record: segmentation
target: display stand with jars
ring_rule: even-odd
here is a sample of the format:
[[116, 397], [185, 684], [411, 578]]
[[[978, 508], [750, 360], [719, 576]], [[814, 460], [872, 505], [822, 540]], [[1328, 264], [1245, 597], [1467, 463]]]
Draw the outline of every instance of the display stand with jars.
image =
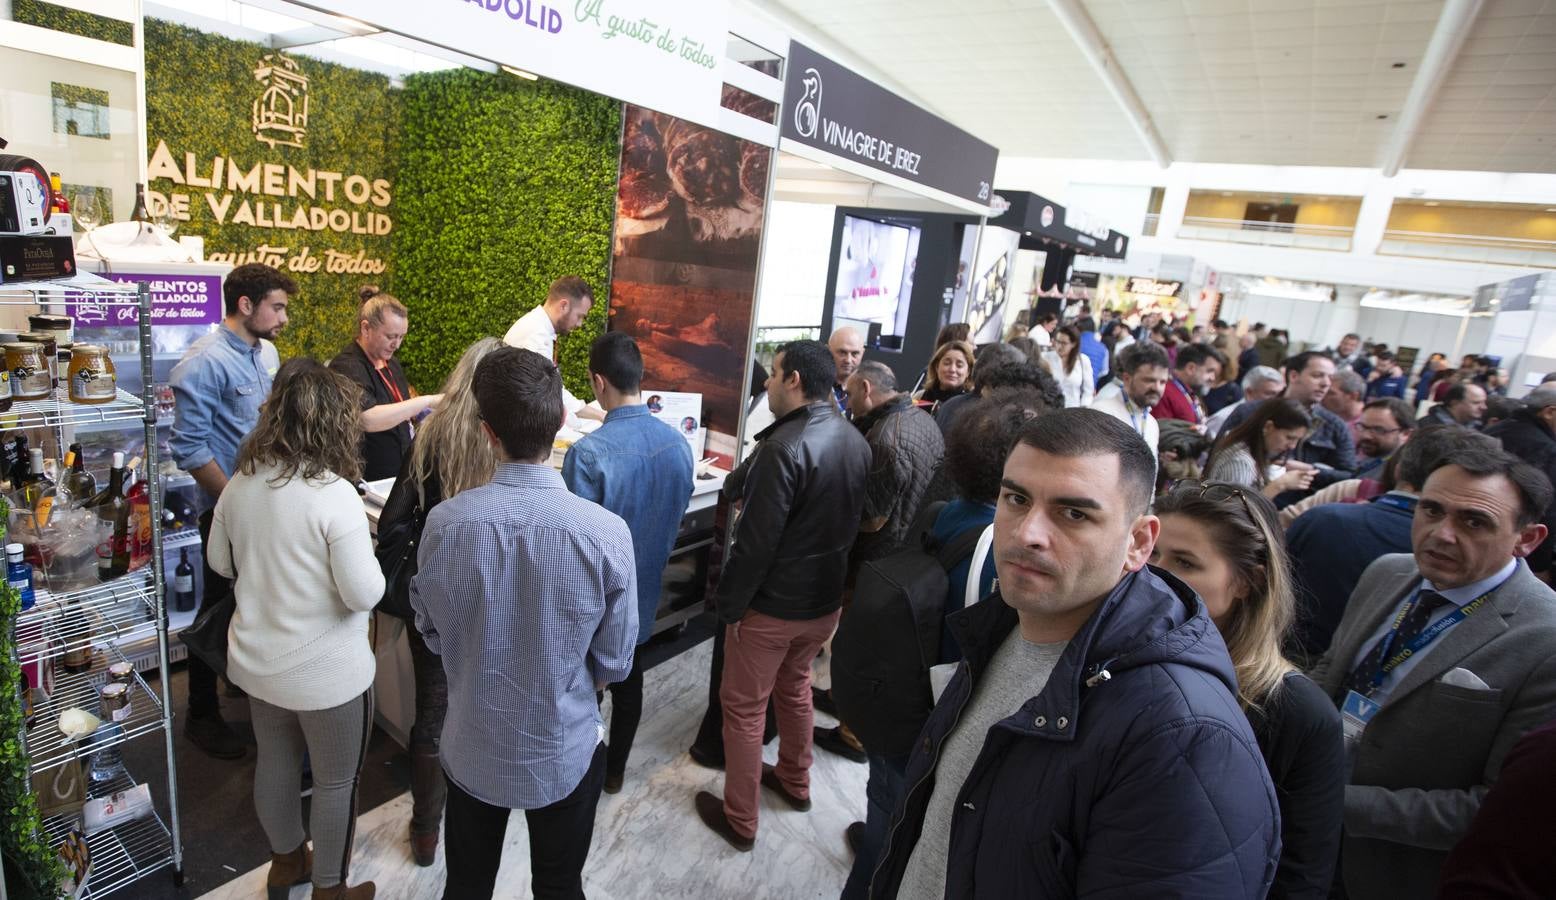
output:
[[[65, 281], [0, 284], [0, 315], [7, 321], [63, 314], [78, 322], [114, 322], [139, 338], [141, 394], [122, 389], [104, 347], [71, 343], [68, 332], [57, 334], [53, 352], [29, 353], [18, 340], [4, 345], [9, 362], [0, 391], [0, 432], [12, 508], [5, 539], [9, 550], [8, 581], [23, 592], [23, 609], [16, 620], [16, 644], [27, 723], [20, 738], [29, 756], [32, 782], [50, 845], [86, 862], [79, 897], [135, 896], [122, 888], [167, 869], [177, 884], [184, 882], [168, 676], [169, 650], [162, 537], [162, 487], [158, 461], [157, 406], [152, 374], [151, 305], [147, 285], [122, 285], [86, 274]], [[123, 431], [126, 441], [143, 440], [144, 461], [135, 467], [115, 453], [109, 477], [97, 481], [79, 464], [76, 432]], [[128, 770], [120, 753], [128, 741], [160, 740], [166, 779]], [[126, 655], [125, 648], [142, 647], [154, 639], [156, 654]], [[142, 778], [165, 785], [165, 795], [153, 798]], [[51, 479], [37, 464], [43, 458], [58, 460]], [[145, 675], [157, 671], [154, 689]]]

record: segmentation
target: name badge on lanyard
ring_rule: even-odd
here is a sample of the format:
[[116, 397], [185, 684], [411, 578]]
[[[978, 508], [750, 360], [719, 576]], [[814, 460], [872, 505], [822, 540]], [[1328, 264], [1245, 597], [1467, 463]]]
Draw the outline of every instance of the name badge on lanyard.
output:
[[1380, 703], [1369, 699], [1352, 689], [1347, 694], [1341, 709], [1344, 739], [1347, 749], [1353, 751], [1368, 723], [1381, 707]]

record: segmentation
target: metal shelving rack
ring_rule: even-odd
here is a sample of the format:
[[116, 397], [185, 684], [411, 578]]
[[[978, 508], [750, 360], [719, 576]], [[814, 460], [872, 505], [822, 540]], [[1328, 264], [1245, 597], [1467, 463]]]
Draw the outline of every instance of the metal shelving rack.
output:
[[[138, 326], [143, 396], [120, 390], [117, 400], [96, 406], [71, 403], [63, 385], [50, 399], [14, 402], [11, 409], [0, 414], [0, 431], [48, 428], [63, 447], [67, 427], [140, 424], [145, 433], [144, 469], [151, 506], [152, 556], [150, 564], [111, 581], [78, 590], [51, 592], [39, 587], [35, 606], [17, 616], [17, 633], [31, 636], [18, 660], [25, 666], [38, 660], [55, 667], [54, 689], [47, 702], [36, 707], [35, 725], [20, 737], [29, 753], [32, 773], [50, 771], [78, 757], [83, 763], [99, 750], [154, 734], [162, 736], [167, 774], [167, 819], [156, 812], [89, 837], [92, 868], [82, 898], [103, 897], [163, 869], [171, 869], [175, 884], [183, 884], [183, 851], [179, 827], [177, 776], [168, 678], [169, 656], [162, 527], [163, 489], [158, 461], [157, 414], [154, 387], [150, 296], [146, 285], [124, 285], [81, 273], [68, 280], [0, 285], [0, 307], [73, 305], [99, 308], [107, 321]], [[97, 692], [111, 664], [128, 660], [120, 649], [156, 636], [157, 655], [137, 662], [137, 667], [161, 672], [155, 693], [137, 671], [132, 679], [132, 714], [119, 723], [123, 731], [109, 740], [70, 741], [57, 728], [59, 713], [73, 706], [97, 714]], [[94, 648], [93, 664], [86, 672], [66, 673], [58, 663], [66, 651], [86, 646]], [[58, 846], [79, 820], [79, 814], [51, 817], [43, 822], [52, 846]], [[127, 777], [91, 790], [91, 796], [106, 796], [136, 785]]]

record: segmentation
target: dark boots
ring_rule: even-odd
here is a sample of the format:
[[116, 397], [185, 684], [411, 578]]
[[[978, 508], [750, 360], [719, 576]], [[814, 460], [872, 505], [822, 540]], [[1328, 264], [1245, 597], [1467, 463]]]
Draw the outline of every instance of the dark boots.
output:
[[411, 770], [413, 809], [410, 827], [410, 837], [414, 860], [418, 866], [429, 867], [434, 864], [439, 836], [439, 829], [447, 794], [447, 785], [436, 747], [427, 749], [415, 748], [411, 754]]
[[268, 900], [286, 900], [292, 886], [307, 883], [311, 880], [312, 866], [312, 853], [306, 842], [289, 853], [272, 855], [272, 862], [267, 877], [267, 892]]
[[369, 881], [348, 888], [344, 882], [328, 888], [314, 887], [312, 893], [312, 900], [373, 900], [376, 892], [376, 887], [374, 883]]

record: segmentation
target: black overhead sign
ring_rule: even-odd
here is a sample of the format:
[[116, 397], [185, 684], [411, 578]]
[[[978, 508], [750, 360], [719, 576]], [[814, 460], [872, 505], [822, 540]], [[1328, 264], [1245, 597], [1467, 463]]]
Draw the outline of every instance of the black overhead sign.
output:
[[780, 137], [984, 206], [990, 202], [998, 150], [799, 43], [791, 42], [787, 62]]
[[1009, 203], [1009, 208], [1002, 214], [987, 221], [989, 225], [1016, 231], [1022, 234], [1020, 246], [1024, 249], [1043, 250], [1043, 244], [1056, 242], [1086, 255], [1121, 259], [1126, 256], [1129, 240], [1127, 236], [1111, 229], [1105, 222], [1076, 210], [1071, 210], [1031, 192], [999, 191], [996, 195]]

